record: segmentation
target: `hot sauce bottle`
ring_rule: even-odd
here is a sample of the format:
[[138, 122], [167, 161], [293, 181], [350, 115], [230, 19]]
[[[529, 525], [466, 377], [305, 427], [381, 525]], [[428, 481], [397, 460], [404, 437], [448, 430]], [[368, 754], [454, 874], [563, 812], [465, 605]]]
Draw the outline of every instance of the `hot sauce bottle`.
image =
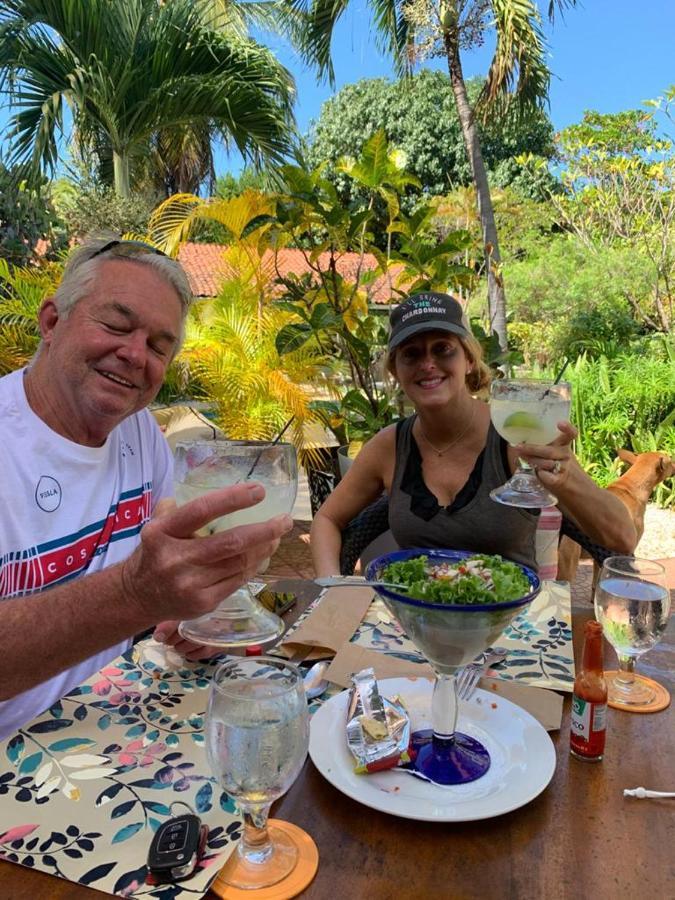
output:
[[581, 668], [575, 679], [572, 702], [572, 711], [570, 741], [570, 751], [575, 757], [589, 761], [599, 761], [603, 758], [606, 734], [607, 688], [603, 671], [602, 638], [602, 625], [595, 621], [588, 621], [585, 626]]

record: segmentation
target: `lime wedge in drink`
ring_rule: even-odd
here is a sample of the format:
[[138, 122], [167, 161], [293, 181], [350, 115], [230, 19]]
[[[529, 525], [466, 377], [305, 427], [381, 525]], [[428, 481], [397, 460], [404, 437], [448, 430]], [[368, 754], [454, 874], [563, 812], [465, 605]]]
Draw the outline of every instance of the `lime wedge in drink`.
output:
[[538, 430], [541, 426], [541, 422], [538, 417], [525, 411], [518, 411], [509, 415], [503, 423], [503, 428], [514, 428]]

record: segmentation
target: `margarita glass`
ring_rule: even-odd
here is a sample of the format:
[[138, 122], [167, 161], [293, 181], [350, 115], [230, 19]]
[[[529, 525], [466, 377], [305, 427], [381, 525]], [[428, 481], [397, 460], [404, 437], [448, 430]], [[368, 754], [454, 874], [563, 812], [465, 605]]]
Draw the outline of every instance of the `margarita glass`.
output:
[[[476, 780], [486, 773], [490, 765], [489, 752], [478, 740], [456, 730], [458, 708], [455, 681], [456, 672], [492, 644], [510, 623], [540, 592], [540, 581], [536, 574], [526, 566], [519, 566], [529, 581], [530, 589], [526, 596], [501, 603], [468, 605], [435, 603], [416, 599], [378, 585], [373, 586], [407, 635], [430, 664], [436, 675], [432, 699], [432, 718], [433, 732], [429, 741], [423, 733], [413, 734], [413, 749], [418, 749], [413, 767], [430, 781], [440, 784], [460, 784]], [[410, 549], [396, 551], [373, 560], [366, 569], [366, 580], [381, 581], [383, 571], [389, 564], [425, 555], [431, 564], [454, 563], [473, 555], [470, 551]]]
[[[249, 480], [261, 483], [265, 489], [265, 497], [259, 504], [222, 516], [208, 524], [199, 534], [208, 535], [242, 525], [262, 522], [281, 514], [291, 512], [297, 492], [297, 461], [293, 445], [280, 442], [275, 443], [217, 440], [196, 440], [177, 443], [175, 451], [174, 475], [176, 499], [179, 504], [184, 504], [210, 491]], [[222, 601], [215, 610], [198, 618], [181, 622], [178, 629], [182, 637], [197, 643], [221, 647], [243, 646], [271, 641], [283, 632], [283, 623], [279, 617], [264, 608], [254, 597], [248, 585], [244, 585]]]
[[[565, 382], [556, 383], [537, 380], [504, 380], [494, 380], [491, 387], [491, 418], [496, 431], [512, 446], [522, 443], [533, 444], [550, 444], [560, 433], [557, 428], [558, 421], [569, 419], [571, 391], [570, 385]], [[518, 469], [508, 481], [490, 493], [491, 499], [506, 505], [528, 508], [541, 508], [556, 505], [557, 499], [539, 480], [530, 466], [521, 460]]]

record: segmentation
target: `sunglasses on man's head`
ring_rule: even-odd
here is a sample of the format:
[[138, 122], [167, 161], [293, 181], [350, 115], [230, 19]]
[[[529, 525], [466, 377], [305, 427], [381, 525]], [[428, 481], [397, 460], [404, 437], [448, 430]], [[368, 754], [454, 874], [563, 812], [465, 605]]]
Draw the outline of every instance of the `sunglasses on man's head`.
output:
[[138, 240], [133, 240], [115, 239], [110, 241], [90, 255], [89, 260], [108, 252], [115, 251], [114, 255], [131, 258], [135, 255], [140, 255], [147, 253], [162, 256], [167, 256], [164, 252], [149, 244]]

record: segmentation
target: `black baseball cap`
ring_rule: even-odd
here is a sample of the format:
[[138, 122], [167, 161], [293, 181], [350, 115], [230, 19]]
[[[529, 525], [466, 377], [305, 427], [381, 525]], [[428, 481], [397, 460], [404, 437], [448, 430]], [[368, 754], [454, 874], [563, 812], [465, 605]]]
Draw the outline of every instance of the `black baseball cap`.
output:
[[460, 303], [450, 295], [438, 292], [425, 292], [412, 295], [394, 309], [390, 316], [390, 331], [387, 349], [392, 350], [410, 337], [421, 332], [434, 330], [445, 331], [464, 337], [470, 337], [471, 334]]

